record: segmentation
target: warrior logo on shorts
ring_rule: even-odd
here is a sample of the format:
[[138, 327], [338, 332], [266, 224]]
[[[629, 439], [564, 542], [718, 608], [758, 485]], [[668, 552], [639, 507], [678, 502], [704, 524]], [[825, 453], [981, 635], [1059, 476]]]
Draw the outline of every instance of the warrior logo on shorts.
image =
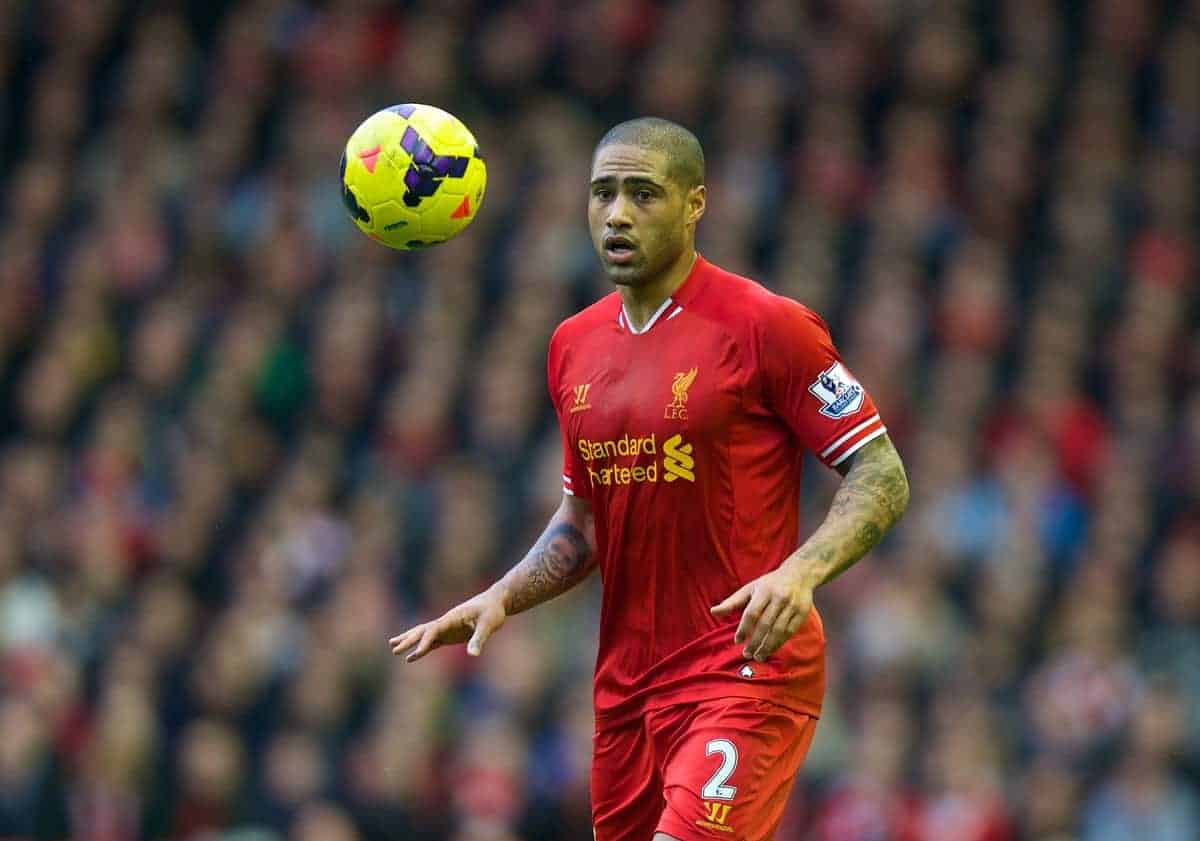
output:
[[828, 418], [839, 419], [852, 415], [862, 408], [864, 401], [864, 389], [840, 362], [836, 362], [827, 369], [819, 374], [817, 380], [810, 385], [809, 390], [821, 403], [820, 413]]
[[706, 815], [705, 819], [695, 821], [698, 826], [727, 833], [733, 832], [733, 828], [727, 825], [728, 818], [731, 806], [726, 804], [704, 801]]

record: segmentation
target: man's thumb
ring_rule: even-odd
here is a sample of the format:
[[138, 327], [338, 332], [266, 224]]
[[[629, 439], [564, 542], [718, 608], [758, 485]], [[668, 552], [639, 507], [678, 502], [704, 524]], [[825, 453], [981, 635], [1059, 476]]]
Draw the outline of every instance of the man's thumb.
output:
[[737, 609], [745, 607], [748, 604], [750, 596], [750, 585], [744, 585], [720, 603], [711, 608], [711, 612], [715, 614], [725, 614]]
[[467, 653], [471, 656], [478, 656], [481, 652], [484, 644], [490, 636], [494, 628], [492, 624], [483, 621], [479, 621], [472, 636], [467, 645]]

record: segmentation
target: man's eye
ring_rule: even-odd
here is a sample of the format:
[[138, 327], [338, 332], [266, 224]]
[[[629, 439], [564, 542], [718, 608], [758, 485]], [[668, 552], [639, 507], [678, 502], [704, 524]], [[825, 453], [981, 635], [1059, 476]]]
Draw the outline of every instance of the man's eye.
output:
[[593, 195], [597, 198], [603, 200], [608, 200], [612, 194], [610, 190], [606, 189], [598, 189], [593, 192]]
[[638, 190], [635, 195], [636, 199], [643, 202], [651, 200], [653, 198], [653, 194], [651, 191], [642, 189], [644, 190]]

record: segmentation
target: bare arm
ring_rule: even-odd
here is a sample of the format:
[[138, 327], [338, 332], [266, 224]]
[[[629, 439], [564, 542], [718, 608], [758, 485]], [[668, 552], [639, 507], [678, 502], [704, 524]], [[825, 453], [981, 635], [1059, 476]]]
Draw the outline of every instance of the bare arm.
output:
[[879, 543], [905, 512], [909, 501], [909, 486], [901, 458], [885, 433], [867, 444], [852, 457], [844, 478], [833, 499], [828, 513], [821, 525], [784, 564], [811, 582], [813, 587], [826, 583], [845, 571]]
[[515, 615], [565, 592], [586, 578], [594, 567], [595, 544], [594, 523], [590, 503], [565, 493], [563, 501], [541, 536], [523, 559], [492, 587], [502, 596], [507, 615]]
[[440, 646], [468, 642], [468, 654], [478, 655], [487, 639], [511, 615], [522, 612], [569, 590], [588, 576], [595, 565], [595, 546], [594, 523], [590, 503], [567, 494], [539, 539], [523, 559], [491, 587], [432, 621], [416, 626], [389, 640], [392, 652], [397, 655], [407, 653], [406, 660], [411, 663]]
[[735, 634], [735, 644], [746, 642], [744, 655], [763, 661], [799, 629], [811, 611], [813, 590], [836, 577], [855, 563], [880, 541], [905, 512], [909, 499], [909, 488], [902, 461], [886, 434], [870, 442], [854, 454], [825, 519], [815, 532], [775, 570], [746, 584], [712, 609], [722, 615], [744, 607], [741, 621]]

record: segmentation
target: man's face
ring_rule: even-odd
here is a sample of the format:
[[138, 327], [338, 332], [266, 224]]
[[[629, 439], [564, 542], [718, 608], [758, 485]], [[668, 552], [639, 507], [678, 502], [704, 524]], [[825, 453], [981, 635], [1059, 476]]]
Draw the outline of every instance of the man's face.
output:
[[588, 209], [589, 225], [594, 247], [610, 280], [617, 285], [637, 286], [654, 279], [679, 259], [686, 247], [692, 227], [703, 211], [703, 187], [686, 190], [668, 176], [668, 161], [664, 153], [635, 146], [612, 144], [599, 149], [593, 162]]

